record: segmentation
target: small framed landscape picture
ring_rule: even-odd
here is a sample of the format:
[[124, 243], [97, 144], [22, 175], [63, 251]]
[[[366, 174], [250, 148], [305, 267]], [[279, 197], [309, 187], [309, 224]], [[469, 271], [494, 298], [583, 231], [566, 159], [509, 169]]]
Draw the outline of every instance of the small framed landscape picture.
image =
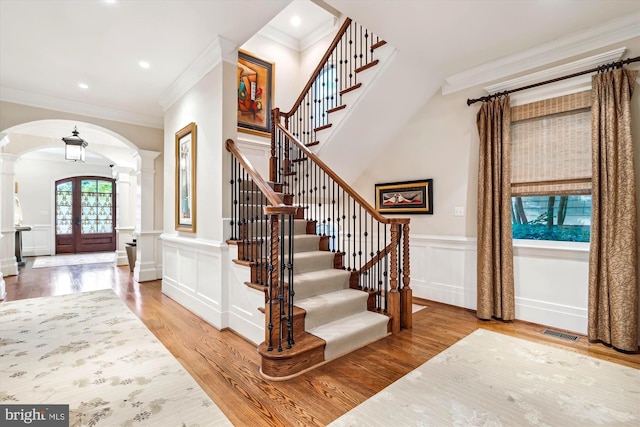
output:
[[379, 213], [388, 214], [400, 213], [407, 214], [433, 214], [433, 179], [426, 179], [422, 180], [377, 184], [375, 185], [376, 209]]
[[175, 138], [175, 154], [176, 162], [175, 169], [176, 211], [175, 226], [176, 230], [194, 232], [196, 231], [196, 136], [197, 127], [195, 123], [191, 123], [176, 133]]

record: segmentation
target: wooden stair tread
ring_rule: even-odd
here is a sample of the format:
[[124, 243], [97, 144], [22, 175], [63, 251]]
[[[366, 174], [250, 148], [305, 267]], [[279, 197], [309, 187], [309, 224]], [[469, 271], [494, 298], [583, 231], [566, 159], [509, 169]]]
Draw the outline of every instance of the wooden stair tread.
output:
[[342, 104], [342, 105], [332, 108], [328, 110], [327, 109], [327, 114], [328, 114], [339, 111], [346, 108], [346, 104]]
[[373, 50], [377, 49], [387, 44], [388, 43], [384, 40], [381, 40], [376, 43], [372, 45], [371, 45], [370, 49]]
[[357, 68], [355, 70], [356, 73], [359, 73], [375, 66], [379, 63], [379, 60], [377, 58], [376, 60]]
[[267, 349], [268, 347], [266, 342], [261, 343], [258, 347], [258, 352], [263, 358], [271, 360], [281, 360], [290, 359], [315, 349], [323, 349], [326, 344], [325, 341], [311, 334], [305, 332], [301, 337], [296, 340], [295, 344], [289, 349], [284, 348], [281, 352], [276, 349], [269, 351]]
[[317, 132], [326, 129], [330, 128], [333, 125], [330, 123], [327, 124], [316, 128], [314, 128], [314, 132]]
[[305, 146], [308, 147], [314, 146], [319, 144], [319, 141], [312, 141], [314, 142], [306, 143]]
[[359, 89], [362, 85], [362, 83], [358, 83], [354, 85], [341, 91], [340, 90], [340, 95], [343, 95], [354, 90]]

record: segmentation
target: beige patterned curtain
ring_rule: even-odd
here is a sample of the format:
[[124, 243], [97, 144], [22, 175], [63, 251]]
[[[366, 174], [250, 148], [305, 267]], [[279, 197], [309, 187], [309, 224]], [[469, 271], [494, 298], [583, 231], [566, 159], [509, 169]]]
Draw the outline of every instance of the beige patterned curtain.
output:
[[514, 320], [515, 314], [512, 233], [511, 214], [511, 199], [510, 178], [511, 174], [510, 111], [510, 97], [503, 97], [483, 104], [477, 116], [477, 124], [480, 138], [478, 188], [478, 239], [477, 262], [477, 317], [481, 319], [498, 318], [504, 320]]
[[636, 192], [633, 144], [631, 130], [630, 100], [633, 92], [637, 71], [618, 69], [593, 76], [592, 133], [592, 213], [589, 278], [588, 338], [592, 341], [601, 341], [621, 350], [638, 351], [638, 289]]

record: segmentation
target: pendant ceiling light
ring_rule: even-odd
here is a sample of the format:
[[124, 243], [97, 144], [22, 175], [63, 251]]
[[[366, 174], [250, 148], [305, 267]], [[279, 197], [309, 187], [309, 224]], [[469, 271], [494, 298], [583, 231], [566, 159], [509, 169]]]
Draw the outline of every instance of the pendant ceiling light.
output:
[[62, 140], [65, 144], [65, 159], [72, 161], [78, 161], [85, 162], [85, 148], [87, 147], [88, 143], [80, 137], [76, 127], [74, 127], [74, 131], [72, 132], [72, 136], [62, 138]]

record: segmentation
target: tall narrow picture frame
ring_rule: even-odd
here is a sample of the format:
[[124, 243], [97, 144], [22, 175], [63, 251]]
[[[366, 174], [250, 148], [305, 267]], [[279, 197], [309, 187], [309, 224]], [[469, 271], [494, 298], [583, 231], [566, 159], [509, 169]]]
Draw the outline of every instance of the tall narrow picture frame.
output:
[[175, 193], [176, 197], [175, 206], [175, 230], [192, 232], [196, 232], [196, 158], [197, 128], [196, 124], [192, 122], [177, 132], [175, 136]]
[[238, 54], [237, 85], [237, 109], [238, 131], [266, 137], [270, 137], [271, 129], [271, 116], [274, 88], [274, 64], [259, 58], [248, 52], [239, 49]]
[[375, 184], [376, 206], [376, 210], [381, 213], [388, 214], [400, 213], [407, 214], [433, 214], [433, 179], [423, 179], [425, 180], [395, 182], [393, 183]]

